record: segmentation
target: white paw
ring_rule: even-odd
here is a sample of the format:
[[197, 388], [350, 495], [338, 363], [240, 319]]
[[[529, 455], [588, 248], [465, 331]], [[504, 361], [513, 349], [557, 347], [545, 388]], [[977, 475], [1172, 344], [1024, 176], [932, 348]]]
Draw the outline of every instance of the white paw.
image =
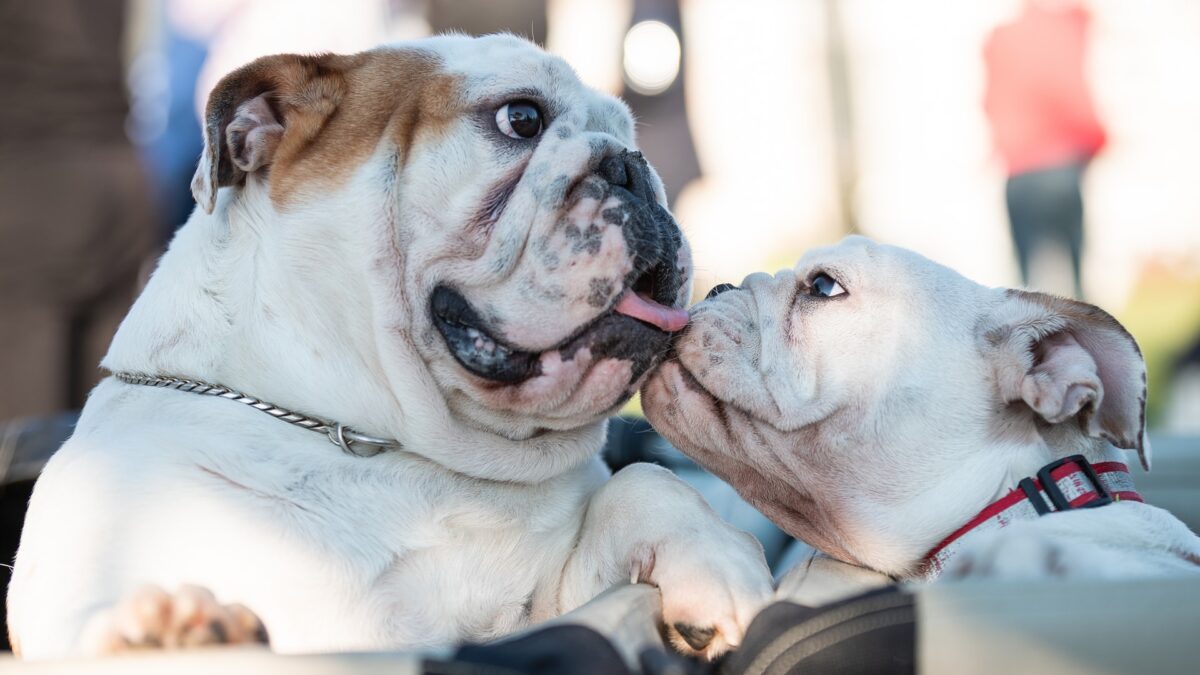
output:
[[113, 654], [142, 649], [174, 649], [216, 645], [249, 644], [268, 644], [267, 633], [257, 616], [241, 604], [221, 605], [207, 589], [195, 586], [185, 586], [170, 594], [159, 586], [147, 585], [136, 590], [110, 609], [93, 618], [84, 632], [82, 642], [84, 652], [90, 654]]
[[679, 533], [653, 545], [643, 545], [635, 551], [632, 562], [632, 580], [652, 583], [659, 588], [662, 596], [663, 619], [670, 643], [682, 653], [711, 660], [738, 646], [751, 620], [770, 599], [773, 591], [772, 580], [761, 546], [752, 536], [721, 523], [722, 529]]
[[942, 575], [942, 580], [977, 579], [995, 579], [1021, 581], [1073, 577], [1106, 577], [1107, 552], [1086, 542], [1075, 539], [1063, 539], [1037, 529], [1012, 526], [982, 536], [957, 554], [951, 561]]

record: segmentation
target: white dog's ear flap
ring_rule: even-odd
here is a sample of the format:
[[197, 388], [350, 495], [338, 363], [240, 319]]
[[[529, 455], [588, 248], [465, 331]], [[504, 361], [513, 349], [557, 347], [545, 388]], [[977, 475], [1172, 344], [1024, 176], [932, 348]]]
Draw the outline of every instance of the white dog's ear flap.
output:
[[1111, 316], [1093, 305], [1040, 293], [1010, 290], [992, 318], [985, 336], [990, 346], [995, 348], [997, 381], [1006, 402], [1022, 401], [1049, 423], [1056, 424], [1076, 418], [1086, 435], [1107, 440], [1117, 447], [1137, 450], [1143, 467], [1150, 469], [1150, 448], [1145, 436], [1146, 368], [1135, 339]]
[[261, 58], [226, 75], [211, 92], [206, 108], [204, 131], [205, 147], [191, 185], [194, 198], [206, 212], [211, 213], [215, 207], [218, 188], [243, 184], [247, 175], [269, 167], [288, 129], [296, 125], [310, 132], [320, 125], [296, 124], [298, 114], [315, 113], [323, 117], [331, 113], [342, 93], [326, 62], [331, 57], [282, 54]]

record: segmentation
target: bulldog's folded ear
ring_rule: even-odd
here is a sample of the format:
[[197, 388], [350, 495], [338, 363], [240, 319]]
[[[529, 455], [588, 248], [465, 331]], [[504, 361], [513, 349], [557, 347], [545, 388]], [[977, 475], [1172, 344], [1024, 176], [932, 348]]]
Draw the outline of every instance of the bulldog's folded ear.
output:
[[1005, 402], [1022, 401], [1048, 422], [1058, 424], [1075, 418], [1088, 436], [1105, 439], [1117, 447], [1137, 450], [1143, 467], [1150, 469], [1150, 448], [1145, 437], [1146, 368], [1135, 339], [1113, 317], [1093, 305], [1039, 293], [1011, 290], [986, 324], [985, 338], [993, 353], [998, 385]]
[[[336, 107], [343, 92], [343, 83], [329, 63], [331, 55], [306, 56], [282, 54], [261, 58], [226, 75], [211, 92], [206, 109], [204, 129], [205, 147], [191, 185], [196, 202], [210, 214], [215, 207], [217, 191], [221, 187], [241, 185], [247, 175], [268, 168], [284, 138], [313, 136]], [[297, 143], [306, 142], [306, 138], [296, 138]]]

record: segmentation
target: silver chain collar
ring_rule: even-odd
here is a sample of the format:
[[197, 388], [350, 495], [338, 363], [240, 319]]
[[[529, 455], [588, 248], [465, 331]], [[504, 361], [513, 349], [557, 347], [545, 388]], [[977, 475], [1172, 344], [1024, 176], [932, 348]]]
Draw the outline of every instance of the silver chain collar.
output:
[[[303, 415], [219, 385], [172, 377], [143, 375], [116, 371], [113, 376], [120, 381], [130, 384], [158, 387], [222, 398], [247, 405], [281, 420], [306, 429], [324, 434], [330, 442], [339, 447], [345, 452], [356, 457], [371, 457], [385, 451], [402, 449], [402, 445], [397, 440], [375, 437], [360, 433], [343, 424]], [[359, 451], [354, 446], [370, 446], [374, 451]]]

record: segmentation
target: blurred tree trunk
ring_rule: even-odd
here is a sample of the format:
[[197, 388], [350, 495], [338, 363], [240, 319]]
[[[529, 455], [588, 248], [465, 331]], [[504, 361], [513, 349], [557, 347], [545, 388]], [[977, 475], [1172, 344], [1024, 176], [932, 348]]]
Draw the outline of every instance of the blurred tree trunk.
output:
[[505, 0], [501, 2], [494, 0], [430, 0], [428, 11], [429, 24], [435, 34], [450, 30], [461, 31], [471, 35], [482, 35], [499, 32], [508, 32], [523, 36], [540, 45], [544, 45], [547, 33], [547, 16], [545, 0]]
[[848, 234], [859, 230], [856, 209], [857, 176], [858, 172], [854, 133], [854, 115], [845, 36], [839, 0], [824, 0], [826, 27], [827, 62], [835, 165], [839, 207], [844, 231]]
[[679, 0], [635, 0], [631, 26], [643, 21], [659, 21], [669, 26], [679, 38], [681, 49], [680, 69], [676, 80], [664, 91], [651, 95], [643, 95], [627, 87], [622, 95], [633, 111], [638, 123], [637, 136], [638, 146], [663, 180], [669, 203], [673, 205], [683, 187], [702, 175], [686, 110], [685, 72], [687, 67], [686, 38], [682, 26]]

